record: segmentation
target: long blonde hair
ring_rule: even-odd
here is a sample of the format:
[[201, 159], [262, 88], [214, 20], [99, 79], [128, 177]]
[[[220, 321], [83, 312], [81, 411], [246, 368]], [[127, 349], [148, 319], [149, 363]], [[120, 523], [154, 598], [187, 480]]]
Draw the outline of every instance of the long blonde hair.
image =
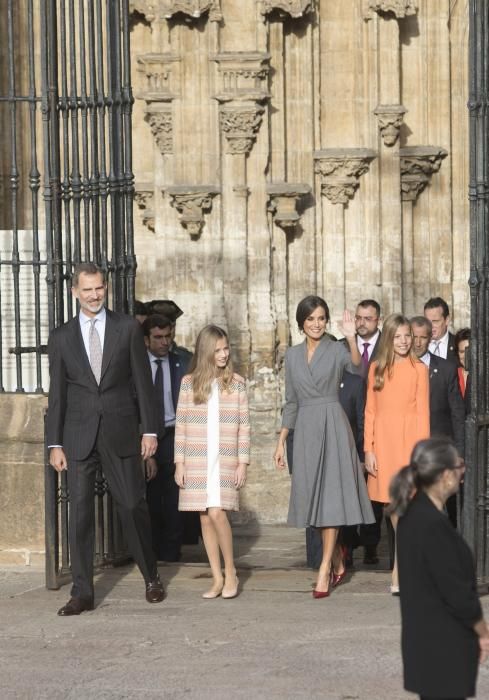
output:
[[[405, 325], [409, 327], [412, 339], [413, 337], [411, 324], [408, 318], [399, 313], [395, 313], [388, 316], [385, 320], [382, 329], [377, 356], [377, 364], [374, 371], [374, 391], [381, 391], [384, 386], [386, 370], [390, 378], [395, 360], [395, 355], [393, 343], [395, 335], [399, 327]], [[407, 356], [413, 365], [418, 361], [414, 351], [413, 343]]]
[[200, 330], [196, 341], [195, 352], [189, 367], [189, 372], [192, 377], [192, 383], [194, 403], [199, 404], [205, 403], [210, 397], [212, 381], [217, 378], [220, 390], [231, 393], [231, 384], [234, 373], [231, 357], [230, 356], [225, 368], [217, 368], [215, 362], [215, 352], [217, 340], [224, 339], [229, 343], [228, 335], [223, 329], [213, 324], [209, 324]]

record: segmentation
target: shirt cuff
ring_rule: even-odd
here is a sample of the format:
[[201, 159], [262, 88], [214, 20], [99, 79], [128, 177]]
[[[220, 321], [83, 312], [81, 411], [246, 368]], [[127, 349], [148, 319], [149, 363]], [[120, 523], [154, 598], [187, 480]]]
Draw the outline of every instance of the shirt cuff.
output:
[[49, 445], [48, 444], [47, 449], [57, 448], [61, 448], [62, 450], [63, 446], [62, 445], [58, 445], [54, 444], [56, 445]]
[[153, 433], [143, 433], [143, 437], [147, 436], [150, 437], [157, 437], [157, 434]]

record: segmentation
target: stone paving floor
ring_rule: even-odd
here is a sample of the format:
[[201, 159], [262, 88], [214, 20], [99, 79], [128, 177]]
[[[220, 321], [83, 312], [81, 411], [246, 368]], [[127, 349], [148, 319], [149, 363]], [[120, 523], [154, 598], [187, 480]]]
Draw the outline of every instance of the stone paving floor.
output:
[[[167, 599], [160, 605], [147, 605], [141, 579], [134, 567], [105, 570], [96, 576], [96, 609], [77, 618], [59, 618], [55, 612], [69, 597], [68, 585], [57, 591], [46, 591], [42, 569], [4, 567], [0, 572], [0, 700], [75, 699], [80, 700], [191, 699], [249, 699], [402, 700], [416, 697], [402, 691], [402, 672], [399, 645], [399, 602], [387, 592], [389, 581], [385, 551], [378, 567], [363, 567], [360, 551], [351, 574], [329, 599], [312, 600], [311, 591], [316, 575], [305, 567], [304, 533], [279, 526], [234, 529], [241, 590], [238, 599], [206, 601], [199, 596], [208, 584], [208, 570], [200, 546], [186, 548], [183, 563], [160, 566], [160, 574], [167, 587]], [[479, 673], [478, 698], [489, 698], [489, 662]], [[489, 598], [482, 601], [489, 618]]]

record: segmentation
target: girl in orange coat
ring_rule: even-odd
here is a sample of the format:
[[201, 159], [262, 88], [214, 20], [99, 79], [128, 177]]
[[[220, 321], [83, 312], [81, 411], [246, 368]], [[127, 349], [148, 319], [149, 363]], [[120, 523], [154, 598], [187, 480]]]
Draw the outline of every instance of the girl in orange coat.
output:
[[[430, 433], [428, 368], [414, 354], [412, 333], [409, 319], [399, 314], [392, 314], [384, 321], [377, 360], [371, 364], [369, 372], [365, 416], [365, 464], [368, 475], [368, 490], [371, 501], [389, 504], [389, 488], [391, 480], [409, 460], [414, 445], [421, 439], [428, 438]], [[398, 594], [397, 564], [395, 561], [392, 576], [391, 593]], [[395, 530], [397, 523], [397, 516], [391, 514], [391, 521]]]

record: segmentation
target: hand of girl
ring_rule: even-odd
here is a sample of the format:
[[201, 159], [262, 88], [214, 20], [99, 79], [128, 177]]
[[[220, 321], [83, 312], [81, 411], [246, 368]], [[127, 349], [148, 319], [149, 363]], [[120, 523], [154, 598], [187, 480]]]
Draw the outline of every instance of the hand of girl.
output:
[[237, 489], [241, 489], [245, 485], [246, 481], [247, 469], [247, 465], [243, 463], [238, 465], [235, 471], [234, 484]]
[[175, 468], [175, 473], [174, 478], [176, 483], [180, 488], [184, 488], [186, 481], [186, 471], [185, 467], [183, 463], [176, 463]]
[[376, 477], [378, 469], [375, 454], [372, 452], [365, 452], [365, 467], [367, 471], [371, 476]]

